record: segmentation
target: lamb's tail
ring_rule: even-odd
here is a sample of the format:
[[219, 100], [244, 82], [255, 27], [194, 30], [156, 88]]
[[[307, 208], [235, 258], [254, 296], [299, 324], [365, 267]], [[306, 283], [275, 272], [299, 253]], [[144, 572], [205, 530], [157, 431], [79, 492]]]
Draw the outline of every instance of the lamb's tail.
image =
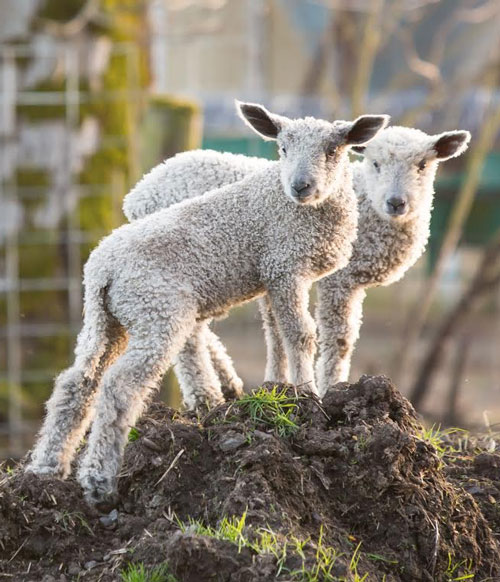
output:
[[97, 367], [111, 340], [110, 335], [110, 324], [113, 319], [107, 308], [107, 295], [110, 281], [106, 275], [101, 272], [99, 277], [86, 277], [85, 290], [83, 320], [83, 325], [77, 339], [75, 350], [75, 363], [82, 365], [85, 369]]

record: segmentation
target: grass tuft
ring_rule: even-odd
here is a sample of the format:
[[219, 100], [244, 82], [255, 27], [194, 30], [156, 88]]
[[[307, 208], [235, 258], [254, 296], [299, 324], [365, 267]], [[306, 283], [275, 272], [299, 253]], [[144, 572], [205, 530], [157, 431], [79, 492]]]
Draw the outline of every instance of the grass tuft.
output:
[[130, 430], [128, 437], [128, 442], [134, 442], [139, 439], [140, 435], [140, 434], [137, 428], [133, 427]]
[[126, 569], [120, 572], [121, 582], [177, 582], [177, 579], [173, 575], [169, 573], [169, 567], [167, 562], [150, 568], [146, 568], [143, 563], [130, 563]]
[[246, 412], [255, 423], [260, 423], [268, 426], [274, 429], [280, 437], [289, 437], [299, 428], [294, 420], [298, 407], [297, 403], [298, 397], [290, 397], [287, 393], [286, 387], [280, 390], [276, 385], [270, 390], [261, 387], [244, 396], [238, 401], [238, 405]]
[[[348, 565], [349, 577], [339, 576], [332, 571], [339, 557], [345, 556], [334, 548], [324, 544], [324, 528], [320, 527], [320, 535], [316, 546], [313, 560], [310, 552], [306, 556], [306, 549], [311, 543], [310, 537], [303, 541], [293, 536], [283, 537], [268, 528], [257, 528], [251, 537], [245, 534], [246, 511], [241, 517], [224, 518], [217, 527], [206, 526], [201, 521], [190, 519], [188, 523], [177, 520], [178, 527], [184, 532], [189, 532], [231, 542], [238, 546], [238, 551], [247, 548], [256, 554], [274, 556], [276, 563], [275, 577], [278, 578], [283, 573], [290, 582], [344, 582], [348, 580], [352, 582], [367, 582], [368, 574], [362, 575], [358, 573], [358, 564], [361, 556], [360, 551], [361, 543], [357, 546]], [[286, 567], [286, 560], [291, 556], [298, 556], [302, 562], [300, 568], [292, 570]]]
[[417, 438], [429, 444], [435, 448], [438, 456], [441, 459], [452, 456], [459, 452], [459, 449], [450, 444], [450, 437], [455, 434], [459, 433], [467, 437], [468, 433], [465, 429], [454, 427], [442, 430], [440, 425], [432, 425], [429, 429], [422, 428], [417, 434]]
[[444, 579], [448, 582], [456, 582], [470, 580], [474, 580], [475, 575], [472, 570], [473, 565], [471, 560], [466, 559], [459, 561], [454, 561], [454, 558], [452, 554], [448, 552], [448, 564], [447, 569], [445, 573], [446, 578]]

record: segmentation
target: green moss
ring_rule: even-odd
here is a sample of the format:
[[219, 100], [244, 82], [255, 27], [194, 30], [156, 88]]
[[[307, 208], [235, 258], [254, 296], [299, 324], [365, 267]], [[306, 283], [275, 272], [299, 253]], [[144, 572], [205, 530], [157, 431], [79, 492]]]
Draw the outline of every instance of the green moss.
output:
[[[39, 82], [30, 88], [30, 91], [45, 93], [52, 93], [59, 94], [59, 102], [50, 104], [35, 104], [37, 105], [21, 104], [17, 104], [17, 115], [27, 121], [34, 123], [57, 119], [64, 119], [66, 115], [66, 105], [65, 100], [66, 78], [55, 78], [53, 79], [47, 79]], [[79, 121], [89, 112], [88, 104], [84, 103], [79, 105]], [[83, 93], [87, 92], [89, 88], [87, 80], [79, 80], [79, 91]]]
[[166, 95], [154, 97], [150, 100], [147, 112], [143, 122], [143, 170], [147, 170], [162, 160], [173, 155], [178, 152], [201, 147], [201, 109], [197, 103], [189, 100], [185, 100]]
[[[20, 395], [22, 413], [24, 418], [32, 418], [40, 415], [41, 403], [34, 401], [30, 388], [26, 386], [21, 386], [19, 391]], [[9, 400], [9, 385], [4, 381], [0, 381], [0, 422], [6, 422], [8, 418]]]
[[116, 227], [116, 219], [113, 207], [113, 199], [104, 193], [102, 195], [98, 195], [81, 199], [78, 210], [78, 219], [79, 227], [85, 231], [101, 231], [105, 233]]
[[60, 269], [59, 265], [62, 257], [60, 249], [51, 245], [39, 244], [41, 245], [34, 244], [32, 245], [23, 245], [19, 247], [19, 269], [20, 277], [24, 279], [31, 278], [40, 278], [53, 277], [57, 275]]
[[54, 20], [60, 22], [68, 21], [74, 18], [82, 9], [86, 5], [86, 0], [44, 0], [39, 8], [38, 17], [40, 18]]
[[22, 343], [22, 366], [24, 370], [44, 370], [47, 366], [48, 360], [54, 370], [58, 370], [62, 369], [68, 365], [74, 340], [73, 335], [67, 332], [48, 337], [30, 338], [25, 338]]
[[40, 323], [49, 321], [51, 322], [66, 323], [69, 317], [67, 296], [64, 291], [52, 291], [22, 292], [19, 299], [21, 317], [25, 320], [31, 323]]
[[17, 166], [15, 173], [15, 183], [21, 187], [47, 187], [50, 183], [50, 179], [47, 171], [38, 167], [26, 166]]

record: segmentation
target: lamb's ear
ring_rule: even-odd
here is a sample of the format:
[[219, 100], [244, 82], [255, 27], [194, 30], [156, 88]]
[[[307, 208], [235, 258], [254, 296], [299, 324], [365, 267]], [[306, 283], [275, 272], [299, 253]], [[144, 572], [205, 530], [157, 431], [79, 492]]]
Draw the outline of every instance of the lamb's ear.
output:
[[351, 151], [355, 153], [363, 156], [366, 148], [366, 146], [352, 146], [351, 149]]
[[242, 120], [257, 133], [267, 140], [276, 140], [278, 135], [282, 128], [286, 118], [271, 113], [264, 107], [258, 104], [241, 102], [237, 100], [235, 102], [238, 113]]
[[389, 115], [363, 115], [354, 120], [346, 135], [346, 145], [361, 145], [366, 143], [372, 139], [380, 130], [386, 127], [390, 119]]
[[468, 147], [472, 135], [467, 131], [449, 131], [436, 136], [432, 148], [436, 154], [436, 158], [440, 160], [444, 160], [461, 155]]

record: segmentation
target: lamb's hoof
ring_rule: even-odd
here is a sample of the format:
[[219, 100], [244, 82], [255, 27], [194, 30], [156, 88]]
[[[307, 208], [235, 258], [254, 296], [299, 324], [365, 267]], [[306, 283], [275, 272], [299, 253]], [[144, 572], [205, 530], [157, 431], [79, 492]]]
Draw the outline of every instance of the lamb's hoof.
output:
[[241, 398], [244, 394], [243, 386], [243, 382], [233, 382], [226, 385], [222, 384], [221, 388], [224, 398], [227, 401], [237, 400]]
[[101, 476], [91, 476], [87, 475], [78, 479], [84, 491], [85, 499], [89, 505], [93, 506], [100, 511], [107, 513], [117, 506], [118, 502], [118, 496], [112, 482], [108, 478]]

